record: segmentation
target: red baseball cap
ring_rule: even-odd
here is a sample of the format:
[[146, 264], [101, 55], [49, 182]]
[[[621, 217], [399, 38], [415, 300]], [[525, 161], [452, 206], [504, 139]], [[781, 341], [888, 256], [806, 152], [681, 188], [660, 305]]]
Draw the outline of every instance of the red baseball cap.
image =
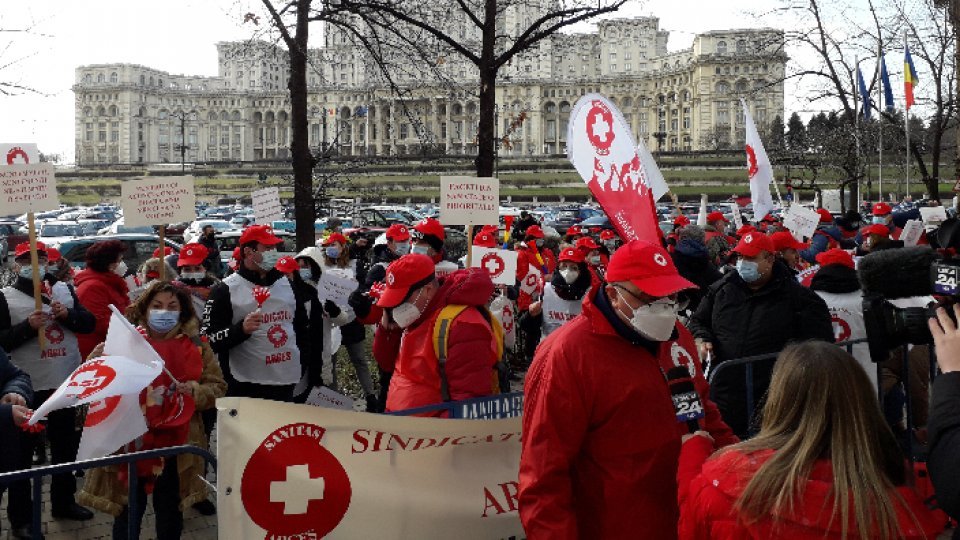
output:
[[756, 227], [750, 224], [745, 224], [738, 229], [736, 234], [741, 237], [751, 232], [755, 232], [757, 230]]
[[816, 209], [820, 217], [820, 223], [830, 223], [834, 221], [833, 215], [827, 210], [823, 208]]
[[[173, 253], [173, 249], [169, 246], [164, 246], [163, 251], [163, 258]], [[161, 253], [159, 246], [154, 251], [151, 258], [161, 258]]]
[[715, 212], [710, 212], [707, 216], [707, 223], [711, 223], [715, 221], [719, 221], [728, 222], [728, 221], [724, 216], [722, 212], [718, 211], [713, 211]]
[[322, 246], [328, 246], [335, 242], [345, 245], [348, 243], [347, 238], [343, 234], [335, 232], [326, 237], [322, 242]]
[[544, 234], [542, 228], [537, 225], [530, 225], [525, 231], [525, 236], [531, 236], [535, 238], [544, 238]]
[[207, 248], [203, 245], [198, 243], [188, 243], [181, 248], [177, 265], [178, 267], [187, 266], [201, 265], [207, 257], [209, 253]]
[[580, 228], [576, 226], [570, 226], [566, 232], [567, 237], [568, 236], [577, 236], [583, 234]]
[[584, 250], [588, 251], [598, 249], [600, 246], [594, 241], [592, 237], [587, 236], [580, 238], [576, 241], [575, 246], [577, 249]]
[[778, 221], [778, 219], [771, 214], [768, 213], [761, 221], [770, 223], [774, 223]]
[[773, 244], [770, 237], [760, 232], [750, 232], [743, 236], [738, 244], [732, 251], [736, 252], [747, 257], [755, 257], [761, 252], [766, 251], [771, 253], [775, 251]]
[[880, 224], [874, 224], [861, 229], [861, 236], [866, 235], [878, 235], [884, 237], [888, 237], [890, 234], [890, 229], [886, 225]]
[[[15, 259], [19, 258], [25, 254], [29, 254], [30, 250], [30, 246], [29, 242], [22, 242], [16, 246], [15, 251]], [[36, 241], [36, 247], [39, 255], [41, 252], [45, 257], [47, 255], [46, 248], [45, 244], [39, 241]]]
[[62, 256], [58, 249], [51, 247], [47, 248], [48, 262], [56, 262], [62, 259]]
[[391, 240], [404, 242], [410, 239], [410, 233], [407, 226], [399, 223], [395, 223], [388, 228], [385, 233], [386, 237]]
[[673, 222], [674, 226], [685, 226], [691, 223], [690, 219], [686, 216], [681, 214], [675, 218]]
[[698, 288], [694, 284], [685, 279], [680, 275], [667, 251], [660, 246], [639, 240], [634, 240], [626, 244], [615, 252], [609, 263], [606, 274], [606, 281], [610, 283], [628, 281], [632, 283], [645, 293], [657, 297], [668, 296], [682, 290]]
[[855, 268], [855, 264], [852, 255], [843, 249], [835, 248], [823, 252], [816, 255], [816, 260], [821, 266], [836, 265], [841, 265], [853, 269]]
[[487, 232], [492, 234], [496, 234], [500, 228], [496, 225], [484, 225], [480, 230], [480, 232]]
[[605, 241], [606, 240], [611, 240], [616, 238], [616, 234], [611, 230], [609, 229], [605, 229], [601, 231], [600, 235], [600, 239]]
[[582, 263], [584, 260], [584, 254], [579, 250], [575, 248], [565, 248], [560, 254], [558, 261], [561, 262], [569, 262]]
[[392, 308], [401, 304], [413, 286], [435, 276], [435, 264], [430, 257], [419, 254], [408, 254], [396, 260], [388, 266], [385, 279], [385, 288], [377, 301], [376, 306], [384, 308]]
[[437, 220], [433, 218], [424, 218], [416, 224], [413, 228], [422, 235], [428, 235], [433, 236], [445, 242], [445, 231], [441, 223]]
[[782, 251], [788, 249], [804, 250], [808, 248], [810, 244], [805, 244], [799, 241], [789, 231], [780, 231], [773, 234], [769, 237], [775, 251]]
[[299, 264], [293, 257], [289, 256], [284, 256], [279, 259], [275, 265], [276, 269], [284, 273], [291, 273], [299, 271]]
[[872, 208], [872, 215], [877, 216], [885, 216], [891, 214], [892, 210], [891, 206], [883, 202], [879, 202], [874, 204]]
[[273, 234], [273, 228], [268, 225], [251, 225], [244, 229], [241, 235], [239, 243], [242, 245], [251, 242], [257, 242], [266, 245], [275, 245], [283, 242], [281, 239]]
[[493, 248], [497, 246], [497, 242], [493, 235], [488, 232], [482, 231], [474, 237], [473, 242], [474, 246], [489, 248]]

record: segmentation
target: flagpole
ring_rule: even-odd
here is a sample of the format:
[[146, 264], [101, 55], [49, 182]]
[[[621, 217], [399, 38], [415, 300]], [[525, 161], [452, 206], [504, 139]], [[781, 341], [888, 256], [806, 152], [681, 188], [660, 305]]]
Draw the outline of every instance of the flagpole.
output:
[[[904, 201], [910, 193], [910, 143], [909, 120], [909, 104], [906, 103], [906, 95], [905, 97], [905, 113], [904, 117], [906, 144], [906, 155], [905, 159], [906, 163], [905, 176], [906, 174], [906, 192], [903, 198]], [[903, 36], [905, 51], [905, 57], [906, 59], [907, 45], [907, 33], [904, 29]], [[909, 69], [905, 62], [904, 70]], [[908, 76], [905, 72], [905, 78]]]
[[884, 103], [883, 89], [884, 85], [883, 81], [881, 64], [883, 61], [882, 49], [878, 58], [877, 70], [878, 78], [878, 122], [879, 138], [878, 159], [879, 163], [878, 172], [878, 188], [879, 196], [878, 200], [883, 201], [883, 184], [882, 180], [883, 176], [883, 121], [884, 119], [880, 104]]
[[[854, 135], [856, 147], [856, 173], [858, 176], [857, 181], [853, 188], [856, 190], [856, 197], [850, 197], [851, 202], [859, 200], [860, 184], [860, 177], [861, 172], [860, 167], [862, 154], [861, 149], [860, 133], [861, 129], [861, 116], [863, 113], [863, 109], [867, 104], [860, 105], [860, 91], [859, 84], [862, 77], [859, 67], [859, 60], [856, 56], [854, 69], [850, 73], [853, 89], [855, 124], [855, 128]], [[859, 203], [855, 205], [859, 208]]]

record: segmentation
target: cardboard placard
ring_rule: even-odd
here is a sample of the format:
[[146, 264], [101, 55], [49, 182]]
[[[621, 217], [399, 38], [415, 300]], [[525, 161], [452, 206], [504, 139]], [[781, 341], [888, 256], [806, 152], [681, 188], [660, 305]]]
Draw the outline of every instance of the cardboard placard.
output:
[[499, 222], [499, 180], [495, 178], [483, 178], [459, 176], [445, 176], [441, 178], [440, 203], [440, 221], [445, 225], [494, 224]]
[[309, 405], [350, 411], [354, 410], [354, 400], [329, 388], [322, 386], [312, 388], [306, 399], [305, 403]]
[[919, 220], [908, 220], [905, 224], [901, 232], [900, 239], [904, 244], [904, 246], [916, 246], [924, 229], [923, 222]]
[[472, 246], [472, 267], [481, 267], [486, 269], [495, 284], [514, 285], [516, 281], [516, 273], [518, 253], [514, 251]]
[[196, 217], [194, 182], [193, 177], [168, 177], [154, 179], [150, 178], [124, 181], [121, 185], [121, 201], [125, 225], [130, 227], [147, 226], [193, 221]]
[[946, 221], [947, 217], [944, 206], [937, 206], [935, 207], [920, 207], [919, 210], [924, 224], [926, 225], [937, 226], [944, 221]]
[[274, 221], [283, 219], [283, 209], [280, 201], [279, 192], [279, 188], [273, 187], [255, 191], [251, 193], [252, 203], [256, 223], [269, 225]]
[[318, 283], [317, 289], [321, 301], [331, 300], [336, 304], [340, 306], [346, 306], [348, 297], [358, 288], [358, 281], [345, 275], [332, 271], [327, 270], [323, 272]]
[[736, 202], [731, 205], [733, 220], [736, 230], [740, 230], [743, 225], [743, 221], [742, 216], [739, 209], [739, 206]]
[[40, 155], [36, 143], [0, 143], [0, 167], [7, 165], [36, 164], [40, 164]]
[[783, 221], [784, 226], [800, 239], [812, 237], [820, 221], [820, 217], [818, 213], [805, 207], [798, 205], [792, 205], [784, 216]]
[[49, 163], [39, 163], [27, 165], [6, 165], [0, 164], [0, 208], [4, 214], [16, 214], [28, 212], [40, 212], [54, 210], [59, 208], [59, 202], [53, 165]]

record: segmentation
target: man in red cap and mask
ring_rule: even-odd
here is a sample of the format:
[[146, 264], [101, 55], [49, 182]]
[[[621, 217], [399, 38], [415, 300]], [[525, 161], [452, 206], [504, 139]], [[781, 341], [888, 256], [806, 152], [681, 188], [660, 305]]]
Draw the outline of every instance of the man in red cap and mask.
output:
[[434, 261], [437, 277], [442, 278], [456, 270], [460, 267], [454, 262], [445, 260], [446, 251], [444, 245], [446, 233], [444, 228], [438, 220], [431, 218], [424, 218], [413, 226], [416, 236], [410, 252], [428, 256]]
[[631, 241], [619, 249], [613, 257], [606, 273], [607, 284], [584, 299], [582, 314], [558, 329], [542, 343], [526, 380], [519, 482], [519, 513], [528, 538], [676, 538], [678, 517], [676, 474], [682, 438], [695, 431], [707, 430], [719, 448], [737, 441], [707, 396], [708, 391], [691, 334], [677, 321], [678, 293], [695, 286], [680, 276], [665, 249], [643, 241]]
[[218, 354], [228, 385], [228, 395], [287, 401], [292, 401], [294, 387], [301, 377], [301, 352], [297, 344], [301, 339], [310, 341], [312, 351], [322, 350], [322, 332], [316, 328], [311, 329], [305, 307], [309, 299], [298, 298], [288, 279], [275, 267], [280, 257], [276, 246], [282, 242], [268, 225], [254, 225], [245, 229], [240, 238], [240, 260], [237, 271], [212, 288], [204, 313], [202, 332], [209, 337], [211, 347]]
[[[451, 274], [441, 283], [437, 280], [433, 260], [421, 254], [412, 254], [400, 258], [389, 266], [384, 282], [385, 286], [376, 303], [384, 311], [383, 319], [378, 326], [374, 346], [378, 361], [386, 348], [398, 346], [386, 401], [386, 411], [395, 411], [490, 395], [497, 391], [492, 382], [500, 354], [493, 330], [485, 306], [495, 289], [488, 272], [481, 268], [462, 269]], [[440, 335], [445, 341], [444, 354], [437, 354], [434, 337]], [[447, 314], [453, 317], [442, 321], [442, 328], [436, 328], [438, 319]], [[449, 314], [450, 306], [460, 306], [456, 314]]]
[[[702, 299], [688, 326], [700, 344], [700, 357], [712, 356], [712, 365], [720, 366], [724, 361], [757, 355], [779, 353], [788, 342], [815, 339], [833, 342], [833, 327], [827, 306], [819, 296], [799, 284], [788, 268], [776, 258], [774, 245], [768, 236], [760, 232], [750, 232], [743, 237], [733, 251], [738, 255], [736, 271], [727, 273], [723, 279], [712, 285]], [[746, 438], [753, 419], [748, 411], [747, 393], [744, 384], [746, 375], [744, 366], [731, 366], [716, 375], [711, 386], [711, 395], [721, 412], [726, 423], [742, 438]], [[754, 371], [752, 411], [760, 411], [760, 401], [769, 386], [773, 363], [773, 358], [768, 362], [755, 363]]]

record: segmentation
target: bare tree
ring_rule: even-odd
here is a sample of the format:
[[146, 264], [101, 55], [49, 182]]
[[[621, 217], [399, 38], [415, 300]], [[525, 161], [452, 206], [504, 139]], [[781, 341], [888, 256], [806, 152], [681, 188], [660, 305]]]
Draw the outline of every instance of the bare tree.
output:
[[564, 28], [618, 10], [628, 0], [453, 0], [447, 3], [424, 0], [327, 0], [327, 4], [316, 18], [348, 30], [366, 50], [382, 60], [388, 58], [384, 50], [401, 51], [404, 57], [421, 59], [415, 66], [428, 71], [454, 57], [473, 65], [479, 74], [479, 121], [477, 143], [476, 171], [478, 176], [492, 176], [494, 172], [496, 147], [495, 135], [496, 87], [500, 71], [525, 51]]

